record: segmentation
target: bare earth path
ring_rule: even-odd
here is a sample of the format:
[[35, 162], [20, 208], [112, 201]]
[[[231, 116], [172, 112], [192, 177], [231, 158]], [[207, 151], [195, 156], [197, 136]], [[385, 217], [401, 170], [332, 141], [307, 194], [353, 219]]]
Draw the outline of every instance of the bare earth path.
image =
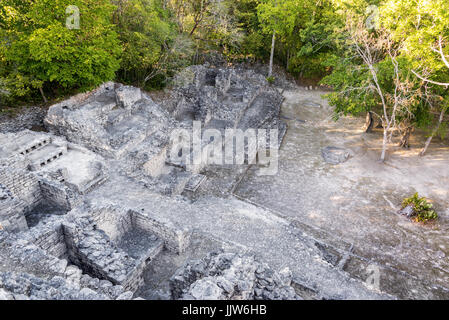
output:
[[[345, 117], [336, 122], [331, 119], [332, 110], [321, 96], [324, 92], [299, 90], [285, 92], [286, 101], [283, 106], [283, 116], [288, 119], [289, 129], [282, 145], [280, 156], [280, 167], [278, 175], [261, 177], [250, 171], [235, 192], [236, 196], [279, 215], [324, 243], [331, 245], [342, 254], [347, 254], [351, 257], [345, 265], [344, 270], [363, 279], [366, 266], [373, 263], [380, 266], [380, 288], [401, 298], [449, 298], [449, 148], [437, 142], [433, 143], [426, 157], [420, 158], [418, 154], [425, 138], [421, 136], [412, 141], [412, 150], [400, 150], [393, 147], [386, 164], [380, 164], [378, 160], [380, 153], [380, 133], [363, 133], [363, 119]], [[416, 191], [433, 200], [440, 217], [438, 223], [422, 226], [396, 214], [403, 198], [410, 196]], [[334, 146], [348, 148], [353, 156], [345, 163], [335, 166], [324, 163], [321, 156], [321, 149], [327, 146]]]

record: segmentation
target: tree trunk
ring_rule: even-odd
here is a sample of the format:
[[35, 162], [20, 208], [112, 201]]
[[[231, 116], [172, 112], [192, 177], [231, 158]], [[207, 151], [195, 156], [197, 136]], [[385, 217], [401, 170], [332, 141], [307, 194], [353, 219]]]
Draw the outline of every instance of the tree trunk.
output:
[[424, 156], [427, 151], [428, 148], [434, 136], [433, 133], [432, 134], [427, 140], [424, 147], [420, 153], [419, 152], [419, 156]]
[[435, 136], [439, 129], [444, 118], [444, 113], [445, 115], [446, 108], [443, 108], [440, 114], [439, 121], [437, 126], [433, 131], [431, 135], [427, 140], [424, 147], [420, 153], [419, 156], [424, 156], [434, 136]]
[[409, 142], [410, 136], [412, 132], [413, 128], [414, 127], [407, 127], [403, 132], [399, 146], [403, 148], [407, 148], [408, 149], [410, 147]]
[[369, 111], [366, 116], [365, 127], [365, 132], [368, 133], [372, 132], [372, 131], [374, 124], [373, 113], [370, 111]]
[[270, 57], [269, 68], [268, 77], [272, 77], [273, 65], [274, 56], [275, 42], [276, 34], [274, 30], [273, 32], [272, 41]]
[[380, 161], [383, 162], [385, 161], [386, 154], [388, 141], [388, 137], [389, 125], [386, 127], [384, 127], [383, 134], [383, 139], [382, 150], [381, 157]]
[[199, 24], [199, 21], [196, 21], [195, 24], [192, 29], [189, 35], [190, 36], [192, 36], [196, 30]]
[[40, 87], [39, 90], [43, 99], [45, 104], [49, 103], [48, 102], [48, 101], [43, 91], [42, 87]]

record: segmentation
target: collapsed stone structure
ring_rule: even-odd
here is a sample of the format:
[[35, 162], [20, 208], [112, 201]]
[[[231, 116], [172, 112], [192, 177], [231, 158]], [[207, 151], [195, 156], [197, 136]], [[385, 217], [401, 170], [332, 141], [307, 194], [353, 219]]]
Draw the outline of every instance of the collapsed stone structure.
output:
[[[235, 249], [245, 247], [269, 258], [276, 266], [283, 242], [265, 243], [268, 234], [277, 234], [286, 243], [299, 240], [287, 222], [263, 210], [233, 198], [232, 191], [250, 166], [247, 162], [239, 168], [220, 168], [205, 164], [194, 168], [174, 163], [168, 155], [172, 142], [169, 134], [176, 128], [192, 129], [195, 121], [201, 122], [203, 127], [217, 130], [259, 128], [278, 129], [281, 142], [287, 126], [279, 117], [282, 96], [278, 89], [271, 87], [263, 77], [250, 70], [193, 66], [176, 76], [170, 97], [158, 104], [140, 89], [109, 82], [91, 92], [76, 96], [50, 107], [44, 123], [49, 132], [26, 131], [0, 134], [0, 298], [13, 299], [131, 299], [139, 288], [145, 285], [144, 273], [159, 256], [165, 254], [186, 254], [193, 233], [227, 244], [236, 243]], [[171, 298], [264, 299], [299, 299], [290, 284], [292, 279], [306, 287], [296, 269], [291, 276], [276, 272], [255, 258], [254, 254], [244, 255], [222, 253], [210, 255], [195, 266], [202, 265], [204, 270], [198, 271], [193, 266], [179, 271], [171, 281]], [[332, 282], [317, 280], [318, 297], [370, 297], [374, 294], [358, 283], [353, 284], [343, 272], [335, 271]], [[302, 237], [291, 257], [298, 257], [311, 273], [326, 274], [331, 268], [323, 258], [316, 259], [322, 254], [314, 243]], [[237, 219], [240, 229], [234, 229]]]
[[241, 254], [221, 251], [211, 253], [201, 260], [191, 261], [177, 271], [170, 281], [172, 296], [175, 299], [200, 300], [293, 300], [301, 299], [291, 286], [291, 274], [288, 268], [283, 270], [279, 273], [271, 269], [264, 263], [259, 262], [253, 255], [247, 254]]
[[283, 98], [276, 88], [269, 85], [264, 77], [251, 70], [219, 69], [211, 69], [204, 66], [193, 66], [178, 74], [174, 80], [175, 89], [167, 107], [178, 121], [188, 122], [195, 120], [200, 120], [206, 125], [216, 129], [233, 128], [278, 128], [283, 132], [279, 135], [281, 140], [287, 125], [279, 119], [280, 108]]

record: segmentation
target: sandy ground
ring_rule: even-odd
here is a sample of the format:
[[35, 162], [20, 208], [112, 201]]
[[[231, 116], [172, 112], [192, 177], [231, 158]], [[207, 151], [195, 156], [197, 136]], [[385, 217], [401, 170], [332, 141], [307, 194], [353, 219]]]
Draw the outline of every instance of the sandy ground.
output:
[[[332, 109], [321, 96], [326, 92], [299, 90], [285, 92], [286, 101], [283, 106], [283, 116], [288, 119], [289, 129], [281, 147], [279, 173], [274, 176], [257, 176], [252, 170], [235, 191], [237, 196], [275, 212], [323, 241], [343, 251], [349, 251], [357, 259], [379, 265], [386, 271], [381, 276], [380, 286], [408, 298], [437, 298], [448, 297], [449, 279], [449, 166], [449, 147], [438, 139], [430, 147], [425, 157], [417, 157], [425, 141], [425, 135], [415, 134], [411, 142], [411, 149], [404, 150], [391, 145], [385, 165], [379, 162], [381, 143], [381, 131], [366, 134], [363, 130], [364, 118], [343, 117], [336, 122], [332, 120]], [[437, 222], [425, 225], [415, 223], [396, 213], [399, 208], [403, 198], [411, 196], [416, 191], [432, 200], [440, 217]], [[327, 146], [334, 146], [348, 148], [353, 156], [346, 163], [335, 166], [324, 163], [320, 150]], [[399, 283], [409, 281], [408, 286]], [[322, 106], [315, 106], [310, 101]], [[347, 268], [351, 268], [351, 261]]]

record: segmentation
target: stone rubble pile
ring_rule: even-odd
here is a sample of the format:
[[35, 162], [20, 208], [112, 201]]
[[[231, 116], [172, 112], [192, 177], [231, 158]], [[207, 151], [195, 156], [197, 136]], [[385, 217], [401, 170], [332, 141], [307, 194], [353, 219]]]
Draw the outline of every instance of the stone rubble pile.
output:
[[248, 254], [243, 254], [220, 251], [210, 253], [204, 258], [200, 260], [191, 261], [177, 271], [170, 281], [171, 292], [174, 299], [201, 300], [292, 300], [302, 299], [295, 292], [291, 284], [291, 274], [287, 268], [279, 272], [273, 270], [264, 263], [260, 262], [254, 255]]
[[[30, 274], [25, 273], [5, 272], [0, 272], [0, 300], [109, 300], [113, 299], [120, 300], [130, 300], [133, 296], [133, 292], [123, 292], [123, 288], [119, 286], [114, 286], [109, 282], [103, 280], [96, 283], [92, 280], [83, 280], [78, 283], [74, 282], [73, 278], [67, 278], [56, 276], [50, 279], [40, 278]], [[79, 285], [82, 281], [83, 287]]]
[[349, 150], [342, 148], [330, 146], [323, 148], [321, 152], [324, 160], [327, 163], [335, 165], [346, 162], [351, 156], [351, 152]]
[[0, 133], [11, 132], [19, 132], [25, 129], [43, 129], [43, 121], [46, 115], [46, 109], [41, 107], [33, 106], [27, 106], [21, 108], [16, 116], [12, 117], [2, 114], [0, 116]]
[[114, 285], [109, 281], [91, 277], [83, 272], [77, 266], [69, 264], [67, 259], [59, 259], [49, 254], [30, 241], [32, 237], [26, 234], [10, 234], [6, 232], [0, 232], [0, 256], [2, 264], [7, 264], [12, 271], [3, 271], [6, 266], [0, 266], [0, 299], [32, 300], [61, 299], [90, 300], [117, 299], [122, 298], [131, 299], [134, 294], [130, 291], [126, 291], [122, 285]]

